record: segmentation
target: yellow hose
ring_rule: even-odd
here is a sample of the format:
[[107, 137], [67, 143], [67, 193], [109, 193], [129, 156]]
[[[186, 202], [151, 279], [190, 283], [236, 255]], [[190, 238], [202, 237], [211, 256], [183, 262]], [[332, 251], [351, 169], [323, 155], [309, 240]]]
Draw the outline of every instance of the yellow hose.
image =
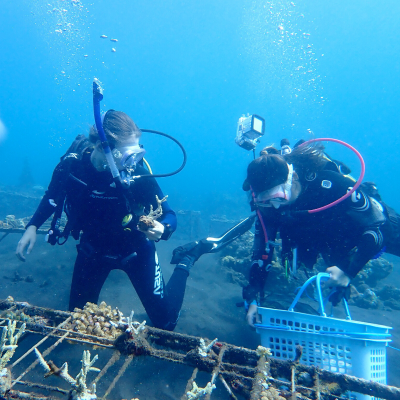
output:
[[152, 173], [153, 175], [152, 170], [149, 164], [145, 158], [143, 158], [143, 160], [151, 175]]

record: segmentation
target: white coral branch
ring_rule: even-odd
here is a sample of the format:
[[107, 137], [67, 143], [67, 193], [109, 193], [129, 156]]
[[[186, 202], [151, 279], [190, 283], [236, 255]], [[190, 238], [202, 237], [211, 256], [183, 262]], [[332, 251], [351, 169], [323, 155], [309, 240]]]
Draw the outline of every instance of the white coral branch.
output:
[[162, 216], [163, 212], [162, 207], [162, 203], [166, 201], [168, 197], [168, 195], [164, 197], [164, 198], [160, 200], [156, 194], [157, 207], [154, 211], [152, 205], [150, 205], [150, 211], [148, 215], [145, 217], [147, 217], [153, 220], [157, 220], [158, 218]]
[[66, 362], [61, 366], [60, 371], [60, 376], [74, 387], [76, 388], [77, 384], [77, 380], [71, 377], [68, 372], [68, 363]]
[[36, 347], [34, 350], [37, 357], [41, 366], [45, 369], [46, 372], [50, 372], [51, 370], [49, 366], [45, 360], [44, 359], [42, 355]]
[[208, 383], [207, 384], [205, 388], [199, 388], [195, 382], [193, 382], [193, 386], [192, 390], [186, 393], [187, 397], [188, 400], [193, 400], [200, 399], [206, 395], [207, 394], [211, 394], [213, 390], [214, 390], [216, 386], [210, 382]]
[[91, 361], [90, 358], [90, 353], [88, 350], [83, 352], [82, 365], [82, 367], [79, 373], [76, 377], [76, 383], [75, 387], [78, 393], [86, 393], [87, 391], [86, 379], [88, 372], [92, 371], [99, 372], [100, 372], [100, 369], [93, 367], [92, 366], [97, 359], [98, 359], [98, 355], [96, 355]]
[[[78, 399], [84, 399], [88, 397], [95, 398], [96, 386], [95, 384], [92, 385], [90, 391], [87, 387], [86, 380], [88, 372], [93, 371], [100, 372], [100, 369], [93, 367], [94, 362], [98, 359], [98, 354], [91, 360], [89, 351], [84, 351], [82, 359], [82, 367], [75, 379], [69, 375], [67, 362], [64, 363], [59, 370], [59, 375], [72, 386], [74, 390], [74, 394], [73, 398]], [[51, 368], [44, 359], [40, 352], [35, 347], [35, 352], [39, 362], [46, 371], [46, 372], [50, 372]]]
[[[145, 319], [142, 323], [140, 323], [137, 321], [133, 321], [133, 319], [134, 311], [132, 311], [129, 318], [128, 316], [127, 319], [128, 326], [126, 330], [126, 332], [131, 333], [135, 333], [133, 334], [137, 335], [142, 332], [145, 329], [146, 321]], [[133, 326], [136, 325], [137, 325], [137, 327]]]
[[25, 331], [26, 324], [24, 323], [21, 325], [16, 335], [14, 335], [16, 328], [16, 321], [8, 321], [8, 326], [3, 328], [2, 335], [0, 341], [0, 371], [3, 369], [12, 357], [17, 347], [17, 342], [21, 336]]
[[259, 357], [264, 356], [272, 356], [272, 354], [270, 348], [267, 348], [262, 346], [258, 346], [256, 350], [256, 353]]
[[137, 328], [133, 327], [133, 330], [136, 335], [137, 335], [141, 332], [144, 331], [144, 330], [146, 326], [146, 320], [145, 320], [141, 323], [140, 323], [136, 321], [133, 323], [138, 324]]
[[217, 341], [218, 340], [217, 338], [215, 339], [206, 346], [205, 343], [204, 339], [201, 338], [200, 341], [200, 346], [198, 350], [199, 354], [203, 357], [207, 357], [207, 356], [211, 349]]

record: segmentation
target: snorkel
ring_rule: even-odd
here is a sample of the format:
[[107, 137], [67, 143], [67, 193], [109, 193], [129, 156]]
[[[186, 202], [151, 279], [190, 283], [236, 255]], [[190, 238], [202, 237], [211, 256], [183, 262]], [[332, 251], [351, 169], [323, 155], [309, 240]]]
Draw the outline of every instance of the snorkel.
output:
[[96, 78], [94, 78], [93, 85], [93, 108], [96, 128], [101, 141], [101, 143], [106, 159], [114, 180], [117, 184], [122, 184], [122, 180], [118, 169], [116, 165], [108, 142], [104, 131], [103, 126], [100, 109], [100, 103], [103, 98], [103, 90], [101, 86], [101, 82]]
[[[165, 137], [175, 142], [181, 149], [183, 156], [183, 160], [181, 165], [179, 168], [172, 172], [161, 174], [153, 174], [146, 160], [142, 159], [148, 167], [150, 174], [146, 174], [133, 176], [130, 174], [135, 169], [131, 166], [135, 166], [142, 158], [145, 152], [144, 149], [140, 149], [134, 152], [127, 151], [123, 153], [112, 151], [107, 140], [103, 127], [103, 118], [100, 109], [100, 103], [103, 98], [103, 89], [101, 86], [101, 82], [96, 78], [94, 78], [93, 85], [93, 107], [96, 127], [105, 155], [109, 167], [116, 183], [121, 184], [126, 187], [129, 187], [130, 181], [139, 178], [143, 178], [150, 177], [154, 178], [163, 177], [168, 177], [177, 174], [183, 169], [186, 164], [187, 158], [186, 152], [182, 144], [175, 138], [165, 133], [153, 130], [145, 129], [141, 129], [141, 131], [156, 134]], [[123, 171], [121, 177], [115, 158], [120, 166], [128, 170], [128, 174]]]

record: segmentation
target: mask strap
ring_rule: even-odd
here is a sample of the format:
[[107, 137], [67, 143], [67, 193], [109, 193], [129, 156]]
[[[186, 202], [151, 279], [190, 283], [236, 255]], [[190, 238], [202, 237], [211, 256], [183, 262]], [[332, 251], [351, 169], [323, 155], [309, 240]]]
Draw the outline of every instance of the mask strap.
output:
[[284, 189], [285, 195], [287, 198], [287, 200], [290, 200], [292, 183], [293, 179], [293, 173], [294, 171], [293, 166], [292, 164], [288, 164], [288, 168], [289, 170], [287, 179], [283, 186], [284, 186]]

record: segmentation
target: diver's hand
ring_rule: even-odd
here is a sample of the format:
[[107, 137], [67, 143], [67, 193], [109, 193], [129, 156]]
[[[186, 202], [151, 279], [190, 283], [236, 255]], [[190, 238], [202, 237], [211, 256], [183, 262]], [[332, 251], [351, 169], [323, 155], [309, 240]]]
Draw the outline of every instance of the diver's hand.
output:
[[28, 245], [27, 254], [28, 256], [31, 252], [35, 244], [37, 236], [36, 230], [37, 232], [37, 230], [36, 226], [32, 225], [26, 229], [26, 230], [22, 237], [18, 243], [16, 251], [16, 256], [22, 261], [26, 261], [24, 254], [25, 249]]
[[333, 292], [329, 298], [329, 300], [332, 304], [333, 306], [337, 306], [343, 298], [347, 301], [350, 299], [351, 295], [351, 285], [350, 285], [346, 287], [337, 286], [334, 292]]
[[326, 269], [326, 272], [330, 274], [330, 279], [324, 284], [328, 287], [347, 287], [350, 283], [351, 279], [350, 278], [346, 273], [336, 266], [333, 266]]
[[153, 240], [154, 241], [160, 239], [162, 235], [164, 232], [165, 227], [160, 222], [156, 221], [154, 221], [154, 227], [149, 229], [146, 231], [144, 231], [140, 229], [139, 230], [145, 234], [149, 240]]
[[246, 319], [247, 322], [250, 327], [255, 328], [254, 323], [261, 323], [261, 321], [258, 314], [258, 306], [254, 304], [250, 304], [247, 312]]

